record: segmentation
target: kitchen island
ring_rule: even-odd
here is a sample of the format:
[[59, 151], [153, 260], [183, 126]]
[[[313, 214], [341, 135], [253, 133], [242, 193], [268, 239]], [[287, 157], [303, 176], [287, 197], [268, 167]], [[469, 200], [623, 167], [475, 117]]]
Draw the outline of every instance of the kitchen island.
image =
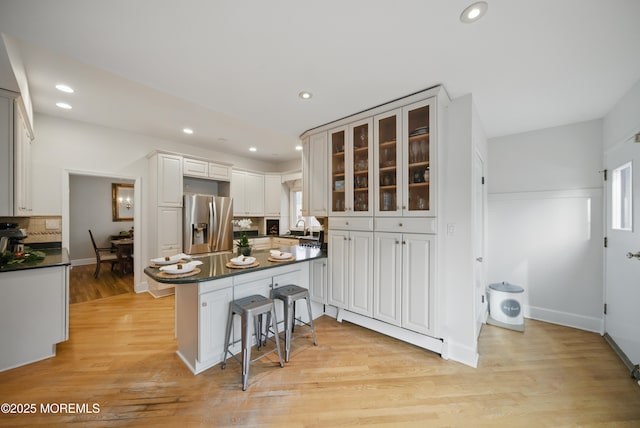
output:
[[[158, 282], [175, 286], [175, 303], [176, 335], [178, 342], [177, 354], [195, 375], [223, 361], [224, 338], [229, 305], [231, 301], [254, 294], [268, 296], [273, 288], [289, 284], [294, 284], [306, 288], [310, 285], [310, 264], [313, 260], [326, 258], [326, 252], [316, 248], [293, 246], [281, 249], [292, 254], [295, 260], [274, 262], [270, 260], [270, 252], [266, 250], [254, 251], [251, 255], [256, 258], [257, 266], [248, 268], [229, 268], [228, 264], [234, 254], [216, 254], [193, 257], [203, 262], [198, 268], [200, 272], [194, 275], [172, 278], [163, 277], [158, 268], [150, 267], [145, 268], [145, 274]], [[240, 324], [238, 319], [234, 320], [233, 335], [233, 342], [240, 340]], [[277, 319], [282, 320], [283, 315], [281, 305], [276, 305]], [[231, 350], [235, 353], [240, 352], [240, 345], [238, 344]], [[300, 311], [303, 319], [307, 311]]]
[[0, 304], [0, 371], [6, 370], [54, 356], [56, 352], [56, 344], [68, 340], [69, 277], [68, 273], [70, 262], [67, 250], [63, 248], [39, 249], [44, 255], [44, 259], [0, 265], [0, 291], [3, 295]]

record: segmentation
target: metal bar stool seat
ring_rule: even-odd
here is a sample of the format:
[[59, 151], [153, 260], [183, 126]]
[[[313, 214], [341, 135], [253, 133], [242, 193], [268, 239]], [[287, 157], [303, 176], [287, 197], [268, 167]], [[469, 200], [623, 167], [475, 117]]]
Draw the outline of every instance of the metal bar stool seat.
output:
[[[285, 347], [285, 361], [289, 362], [291, 347], [291, 342], [295, 337], [292, 336], [295, 326], [296, 321], [302, 324], [309, 326], [311, 331], [314, 346], [317, 346], [310, 301], [310, 296], [308, 290], [296, 285], [290, 284], [276, 288], [271, 291], [271, 297], [274, 301], [279, 300], [283, 302], [284, 306], [284, 317]], [[295, 313], [295, 302], [301, 299], [305, 299], [309, 318], [309, 324], [300, 318], [296, 318]], [[274, 335], [278, 336], [277, 332], [274, 328]], [[269, 329], [267, 329], [267, 339], [269, 336]]]
[[[252, 334], [251, 329], [253, 324], [253, 334], [255, 334], [258, 347], [260, 349], [262, 342], [263, 333], [261, 320], [263, 315], [267, 315], [267, 322], [271, 321], [273, 328], [277, 328], [277, 322], [273, 300], [260, 295], [251, 295], [231, 302], [228, 315], [227, 328], [224, 347], [225, 351], [221, 367], [223, 370], [226, 366], [227, 355], [231, 355], [235, 359], [242, 364], [242, 390], [245, 391], [247, 387], [250, 363], [256, 361], [265, 356], [277, 351], [280, 364], [280, 367], [284, 367], [280, 347], [279, 337], [276, 334], [275, 341], [276, 347], [272, 350], [264, 353], [251, 361]], [[231, 342], [232, 328], [234, 315], [239, 315], [241, 318], [241, 333], [242, 361], [232, 354], [229, 347], [239, 342]], [[267, 336], [264, 341], [266, 345]]]

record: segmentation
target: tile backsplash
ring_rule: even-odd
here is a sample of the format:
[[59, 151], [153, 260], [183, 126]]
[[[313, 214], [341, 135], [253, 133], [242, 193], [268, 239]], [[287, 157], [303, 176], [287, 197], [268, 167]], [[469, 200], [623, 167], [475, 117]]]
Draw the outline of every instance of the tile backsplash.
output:
[[33, 216], [31, 217], [0, 217], [0, 222], [9, 222], [18, 224], [18, 228], [25, 229], [28, 237], [24, 240], [24, 244], [35, 243], [62, 242], [62, 221], [61, 216]]

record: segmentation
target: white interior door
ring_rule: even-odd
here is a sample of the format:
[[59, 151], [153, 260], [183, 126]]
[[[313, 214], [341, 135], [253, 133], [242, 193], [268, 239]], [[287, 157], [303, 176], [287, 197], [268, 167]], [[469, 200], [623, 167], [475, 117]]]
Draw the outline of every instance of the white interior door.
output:
[[[605, 154], [605, 164], [607, 171], [607, 191], [606, 224], [608, 245], [605, 251], [605, 301], [606, 305], [605, 324], [605, 331], [616, 343], [634, 365], [640, 363], [640, 336], [637, 331], [640, 323], [640, 145], [630, 139], [614, 147]], [[637, 256], [628, 258], [629, 253]]]
[[487, 309], [487, 302], [485, 296], [486, 280], [486, 276], [484, 260], [485, 252], [485, 223], [486, 193], [484, 183], [484, 162], [480, 154], [476, 152], [474, 156], [473, 173], [473, 191], [474, 231], [473, 236], [474, 260], [474, 291], [475, 331], [476, 337], [478, 337], [484, 320]]

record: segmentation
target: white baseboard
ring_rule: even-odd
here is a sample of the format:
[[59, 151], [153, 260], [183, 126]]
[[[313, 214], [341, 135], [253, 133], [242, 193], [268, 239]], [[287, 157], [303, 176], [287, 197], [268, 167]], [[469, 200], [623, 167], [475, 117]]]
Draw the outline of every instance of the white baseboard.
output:
[[444, 359], [451, 360], [461, 363], [474, 368], [477, 368], [479, 356], [477, 349], [468, 347], [447, 339], [445, 339], [443, 346], [443, 351], [442, 355]]
[[96, 263], [96, 258], [94, 257], [92, 258], [88, 258], [71, 260], [71, 265], [74, 266], [78, 266], [91, 265], [91, 264], [95, 265]]
[[604, 318], [591, 317], [575, 314], [536, 307], [530, 306], [524, 306], [524, 316], [528, 318], [551, 323], [598, 333], [602, 334], [604, 330]]

